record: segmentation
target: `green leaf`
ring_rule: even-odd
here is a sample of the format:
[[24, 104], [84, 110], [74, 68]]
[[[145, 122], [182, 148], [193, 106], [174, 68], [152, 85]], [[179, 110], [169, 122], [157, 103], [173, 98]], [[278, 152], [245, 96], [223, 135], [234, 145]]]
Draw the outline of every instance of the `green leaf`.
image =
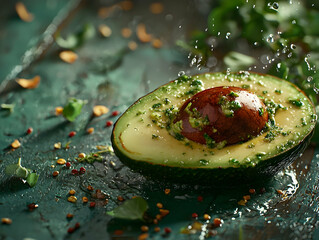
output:
[[30, 173], [27, 177], [27, 178], [26, 180], [30, 187], [34, 187], [36, 184], [38, 180], [39, 176], [37, 173]]
[[227, 66], [231, 68], [232, 71], [235, 71], [242, 70], [247, 67], [250, 66], [255, 63], [255, 59], [254, 58], [247, 55], [237, 52], [230, 52], [224, 57], [224, 61]]
[[29, 174], [29, 170], [24, 167], [21, 166], [21, 159], [20, 157], [17, 164], [12, 164], [7, 166], [5, 170], [5, 172], [8, 176], [9, 175], [21, 178], [26, 179]]
[[11, 114], [14, 110], [15, 104], [7, 104], [3, 103], [2, 105], [1, 103], [1, 109], [10, 111]]
[[74, 49], [81, 46], [83, 44], [89, 39], [93, 37], [95, 34], [95, 29], [93, 25], [91, 24], [84, 24], [80, 30], [78, 32], [68, 35], [65, 39], [61, 37], [59, 33], [57, 35], [55, 39], [57, 44], [61, 47], [63, 48], [70, 49]]
[[63, 109], [63, 116], [68, 120], [71, 122], [73, 122], [80, 113], [81, 113], [83, 105], [85, 104], [85, 101], [78, 99], [73, 98], [69, 100], [69, 101]]
[[107, 214], [115, 218], [130, 220], [140, 220], [144, 221], [143, 217], [148, 208], [148, 203], [141, 197], [137, 197], [126, 201], [121, 205], [111, 211], [107, 212]]

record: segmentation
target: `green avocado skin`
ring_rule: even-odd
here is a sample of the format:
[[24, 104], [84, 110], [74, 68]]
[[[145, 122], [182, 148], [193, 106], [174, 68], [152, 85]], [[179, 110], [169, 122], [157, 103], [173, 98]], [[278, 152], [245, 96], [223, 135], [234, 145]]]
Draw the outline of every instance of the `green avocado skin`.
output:
[[208, 169], [202, 168], [190, 168], [172, 167], [163, 165], [153, 164], [149, 162], [139, 161], [131, 159], [120, 151], [115, 143], [114, 134], [112, 134], [112, 145], [115, 153], [123, 163], [133, 170], [145, 176], [162, 182], [162, 181], [178, 183], [195, 184], [214, 186], [234, 186], [244, 184], [251, 184], [267, 180], [296, 160], [304, 151], [310, 143], [314, 130], [313, 130], [298, 144], [294, 147], [278, 155], [260, 162], [253, 167], [221, 168]]

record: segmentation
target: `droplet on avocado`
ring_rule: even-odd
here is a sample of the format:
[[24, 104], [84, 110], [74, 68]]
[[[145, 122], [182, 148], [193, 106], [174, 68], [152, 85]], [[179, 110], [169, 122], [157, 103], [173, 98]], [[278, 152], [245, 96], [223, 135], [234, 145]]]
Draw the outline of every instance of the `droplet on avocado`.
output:
[[199, 92], [185, 102], [181, 108], [174, 122], [182, 121], [182, 129], [181, 134], [188, 139], [202, 144], [206, 144], [210, 147], [214, 147], [221, 144], [225, 145], [229, 145], [241, 142], [246, 141], [255, 136], [259, 135], [268, 120], [268, 114], [265, 105], [257, 95], [244, 89], [237, 87], [227, 87], [221, 86], [212, 88]]

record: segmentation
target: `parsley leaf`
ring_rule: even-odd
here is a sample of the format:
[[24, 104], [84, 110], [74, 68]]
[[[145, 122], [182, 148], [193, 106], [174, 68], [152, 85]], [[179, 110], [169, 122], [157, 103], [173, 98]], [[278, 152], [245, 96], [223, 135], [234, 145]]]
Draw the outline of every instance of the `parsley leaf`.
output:
[[86, 101], [78, 99], [73, 98], [72, 97], [63, 109], [63, 116], [68, 120], [72, 123], [81, 112], [82, 110], [82, 108], [86, 102]]
[[144, 221], [144, 214], [147, 210], [149, 208], [148, 204], [145, 199], [141, 197], [137, 197], [126, 201], [121, 205], [111, 211], [107, 212], [107, 214], [115, 218], [117, 218], [129, 220], [139, 220]]
[[21, 158], [19, 158], [18, 163], [14, 164], [11, 164], [6, 167], [5, 172], [8, 175], [24, 179], [28, 183], [30, 187], [34, 187], [36, 184], [39, 177], [39, 175], [31, 170], [26, 168], [21, 165]]

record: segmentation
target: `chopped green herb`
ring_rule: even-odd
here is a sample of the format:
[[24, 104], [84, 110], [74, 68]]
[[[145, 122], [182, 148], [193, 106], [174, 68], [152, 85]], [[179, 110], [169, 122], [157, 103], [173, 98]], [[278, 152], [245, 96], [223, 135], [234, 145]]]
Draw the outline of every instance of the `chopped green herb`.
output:
[[31, 170], [26, 168], [21, 165], [21, 159], [20, 157], [17, 164], [12, 164], [7, 166], [5, 170], [5, 174], [24, 179], [28, 183], [30, 187], [34, 187], [36, 184], [39, 177], [39, 175]]
[[2, 105], [1, 103], [1, 109], [6, 110], [7, 110], [11, 113], [13, 113], [15, 105], [16, 104], [7, 104], [3, 103]]
[[158, 135], [154, 134], [152, 134], [152, 139], [158, 139], [160, 137]]
[[212, 138], [206, 133], [204, 133], [204, 137], [206, 141], [206, 144], [208, 148], [214, 148], [216, 145], [216, 143], [213, 138]]
[[146, 201], [146, 200], [141, 197], [135, 197], [135, 198], [127, 200], [121, 205], [111, 211], [107, 212], [107, 214], [115, 218], [130, 220], [138, 220], [145, 221], [144, 219], [144, 215], [146, 211], [147, 211], [149, 207], [147, 202]]
[[159, 108], [163, 105], [161, 103], [157, 103], [153, 105], [152, 108], [155, 109]]
[[289, 100], [289, 102], [290, 103], [298, 107], [301, 107], [305, 104], [299, 99], [293, 99]]
[[72, 98], [71, 98], [68, 103], [64, 106], [63, 111], [63, 115], [68, 121], [73, 122], [80, 114], [82, 110], [82, 108], [86, 103], [86, 101], [78, 99]]

